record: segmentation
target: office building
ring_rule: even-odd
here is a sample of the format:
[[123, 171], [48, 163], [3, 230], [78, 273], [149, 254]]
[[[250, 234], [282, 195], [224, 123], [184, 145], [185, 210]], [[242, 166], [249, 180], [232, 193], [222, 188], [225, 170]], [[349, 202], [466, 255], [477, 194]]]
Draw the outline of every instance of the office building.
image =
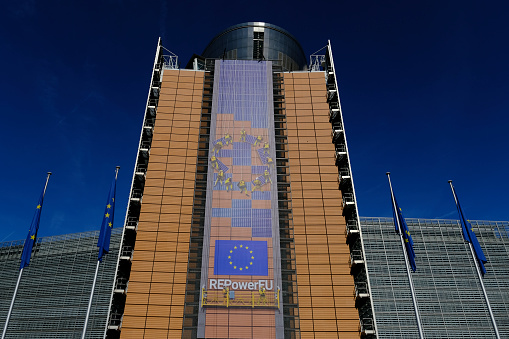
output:
[[[66, 235], [38, 238], [33, 250], [30, 265], [24, 269], [7, 331], [6, 338], [58, 338], [65, 339], [81, 337], [94, 276], [98, 252], [97, 244], [99, 231], [93, 231]], [[118, 228], [112, 230], [110, 252], [106, 254], [99, 268], [97, 281], [91, 309], [86, 339], [104, 338], [118, 255], [122, 230]], [[20, 261], [24, 240], [0, 243], [0, 268], [2, 279], [0, 279], [0, 322], [3, 328], [19, 274]], [[118, 291], [126, 289], [126, 281], [117, 281], [115, 287]]]
[[179, 69], [177, 57], [158, 44], [154, 64], [123, 238], [123, 251], [132, 249], [132, 260], [119, 260], [116, 278], [129, 280], [127, 294], [115, 293], [112, 300], [112, 318], [108, 332], [110, 337], [133, 338], [183, 337], [188, 338], [355, 338], [374, 335], [369, 293], [358, 300], [353, 297], [356, 282], [368, 284], [366, 269], [357, 265], [354, 273], [350, 264], [350, 250], [362, 251], [362, 239], [346, 244], [346, 225], [358, 231], [357, 210], [330, 43], [323, 41], [321, 54], [311, 56], [309, 63], [298, 41], [284, 29], [267, 23], [251, 22], [230, 27], [216, 36], [200, 55], [194, 55], [184, 69]]
[[[409, 228], [413, 238], [417, 270], [411, 275], [415, 290], [419, 312], [425, 338], [495, 338], [494, 329], [477, 275], [468, 244], [463, 239], [459, 220], [444, 220], [406, 219]], [[361, 218], [366, 260], [370, 277], [371, 294], [376, 317], [377, 338], [419, 338], [412, 299], [399, 238], [394, 229], [394, 222], [392, 218]], [[486, 271], [483, 280], [501, 338], [509, 338], [509, 222], [471, 221], [474, 231], [487, 258]]]
[[[101, 267], [86, 338], [216, 338], [418, 338], [417, 326], [401, 246], [391, 218], [359, 218], [339, 97], [331, 45], [324, 42], [325, 47], [307, 59], [298, 41], [284, 29], [267, 23], [255, 22], [234, 25], [214, 37], [202, 53], [193, 55], [185, 68], [179, 68], [179, 59], [158, 41], [124, 227], [113, 230], [111, 250]], [[417, 270], [412, 275], [425, 338], [494, 338], [494, 332], [476, 272], [457, 220], [406, 219], [415, 243]], [[7, 337], [80, 338], [96, 260], [98, 231], [40, 239], [21, 284]], [[509, 337], [509, 222], [472, 222], [488, 261], [483, 279], [501, 337]], [[0, 320], [4, 322], [16, 280], [23, 242], [0, 243], [0, 262], [3, 271]]]

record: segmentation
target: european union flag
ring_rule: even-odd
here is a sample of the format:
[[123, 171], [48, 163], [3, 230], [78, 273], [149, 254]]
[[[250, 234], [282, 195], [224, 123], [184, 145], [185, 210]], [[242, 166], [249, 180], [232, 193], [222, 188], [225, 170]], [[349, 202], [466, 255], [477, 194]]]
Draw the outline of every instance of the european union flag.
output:
[[104, 214], [97, 246], [99, 247], [98, 259], [101, 263], [103, 255], [109, 252], [110, 239], [111, 235], [111, 229], [113, 228], [114, 216], [115, 201], [116, 185], [116, 181], [117, 171], [113, 180], [111, 186], [107, 201]]
[[20, 270], [29, 265], [31, 257], [32, 250], [37, 238], [38, 229], [39, 227], [42, 208], [44, 196], [44, 189], [40, 196], [32, 222], [26, 239], [24, 245], [21, 258]]
[[249, 275], [268, 276], [268, 260], [267, 241], [221, 240], [215, 240], [215, 247], [214, 275]]
[[393, 210], [395, 227], [395, 231], [400, 234], [400, 230], [398, 227], [398, 220], [401, 227], [401, 229], [408, 259], [414, 273], [416, 271], [415, 254], [413, 247], [414, 244], [409, 229], [405, 220], [402, 214], [401, 208], [399, 206], [393, 194], [394, 203]]
[[486, 271], [484, 264], [488, 262], [479, 243], [473, 230], [473, 228], [470, 223], [465, 217], [462, 210], [454, 188], [451, 182], [451, 185], [455, 199], [460, 220], [461, 227], [464, 240], [472, 244], [475, 254], [483, 275], [487, 272]]

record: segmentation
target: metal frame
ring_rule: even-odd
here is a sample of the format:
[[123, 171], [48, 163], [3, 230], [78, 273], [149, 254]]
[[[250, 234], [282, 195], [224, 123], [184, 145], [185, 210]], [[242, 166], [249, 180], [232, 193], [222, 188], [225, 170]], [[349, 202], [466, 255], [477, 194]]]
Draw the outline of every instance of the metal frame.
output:
[[[405, 218], [412, 233], [416, 255], [417, 271], [412, 276], [418, 302], [425, 338], [494, 338], [495, 334], [477, 275], [475, 264], [471, 259], [469, 244], [464, 242], [459, 220], [427, 219]], [[399, 237], [394, 231], [394, 220], [390, 218], [369, 218], [363, 217], [361, 221], [369, 269], [373, 303], [377, 318], [377, 330], [380, 338], [411, 338], [418, 337], [417, 327], [412, 304], [410, 289], [407, 281]], [[472, 225], [488, 260], [486, 265], [487, 273], [483, 279], [501, 337], [509, 337], [509, 265], [509, 222], [497, 221], [471, 221]]]
[[[133, 176], [132, 181], [122, 235], [121, 250], [119, 251], [115, 273], [115, 277], [112, 288], [109, 307], [109, 316], [105, 324], [104, 335], [105, 338], [117, 338], [120, 333], [123, 311], [125, 304], [125, 294], [127, 287], [133, 248], [136, 240], [137, 225], [139, 217], [141, 202], [143, 197], [144, 183], [152, 139], [152, 131], [155, 122], [159, 97], [162, 76], [164, 68], [170, 68], [177, 67], [177, 56], [163, 47], [159, 38], [155, 55], [150, 86], [148, 92], [142, 128], [141, 128], [139, 145], [135, 165], [133, 171]], [[116, 282], [127, 279], [125, 285], [125, 289], [117, 288]], [[164, 49], [172, 54], [167, 60], [162, 54]], [[114, 312], [113, 308], [114, 303], [121, 308], [121, 312]]]
[[[332, 143], [335, 144], [335, 151], [336, 165], [338, 168], [338, 188], [342, 191], [343, 209], [343, 214], [347, 223], [346, 231], [347, 241], [350, 245], [351, 257], [351, 273], [354, 277], [355, 285], [359, 284], [367, 286], [367, 293], [363, 293], [363, 299], [355, 301], [358, 307], [361, 335], [368, 337], [377, 337], [377, 328], [376, 317], [371, 299], [371, 289], [367, 262], [365, 259], [365, 250], [361, 226], [360, 223], [356, 196], [345, 130], [343, 122], [343, 118], [333, 57], [331, 44], [329, 40], [326, 46], [313, 54], [310, 58], [311, 66], [309, 71], [325, 71], [327, 90], [327, 101], [329, 104], [329, 117], [332, 127], [331, 135]], [[323, 56], [316, 54], [326, 48], [328, 53]], [[366, 318], [364, 315], [366, 312], [371, 315], [372, 319]]]

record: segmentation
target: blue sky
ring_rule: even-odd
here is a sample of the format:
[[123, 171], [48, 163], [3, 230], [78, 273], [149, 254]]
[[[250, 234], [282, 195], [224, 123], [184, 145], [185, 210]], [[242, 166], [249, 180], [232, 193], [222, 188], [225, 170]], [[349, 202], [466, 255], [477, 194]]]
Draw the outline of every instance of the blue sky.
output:
[[25, 238], [47, 171], [52, 172], [43, 209], [39, 236], [46, 236], [99, 229], [110, 182], [116, 165], [121, 166], [118, 182], [115, 226], [121, 226], [124, 218], [157, 40], [161, 35], [165, 47], [178, 55], [183, 66], [194, 52], [199, 54], [215, 34], [231, 25], [247, 21], [266, 21], [283, 27], [297, 37], [308, 55], [326, 45], [327, 39], [332, 42], [360, 214], [364, 216], [392, 216], [386, 172], [390, 170], [395, 193], [406, 217], [435, 218], [456, 218], [456, 210], [447, 180], [453, 179], [465, 212], [470, 219], [509, 220], [507, 168], [509, 88], [508, 6], [505, 2], [443, 1], [343, 1], [323, 3], [297, 2], [282, 4], [265, 1], [232, 4], [227, 2], [109, 1], [51, 1], [19, 0], [4, 4], [0, 19], [0, 37], [2, 73], [0, 80], [0, 105], [3, 116], [3, 185], [0, 200], [0, 242]]

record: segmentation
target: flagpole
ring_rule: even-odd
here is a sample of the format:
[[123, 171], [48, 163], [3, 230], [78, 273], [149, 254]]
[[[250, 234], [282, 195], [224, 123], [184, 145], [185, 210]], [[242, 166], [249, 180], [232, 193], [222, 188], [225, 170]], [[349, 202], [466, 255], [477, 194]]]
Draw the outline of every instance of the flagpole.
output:
[[410, 269], [407, 256], [407, 252], [405, 246], [402, 233], [402, 229], [397, 214], [396, 205], [394, 195], [390, 178], [390, 172], [387, 172], [388, 179], [390, 187], [391, 193], [391, 198], [395, 215], [396, 215], [396, 220], [399, 231], [400, 239], [401, 244], [405, 263], [406, 270], [411, 292], [412, 299], [418, 327], [419, 335], [420, 338], [423, 339], [424, 337], [423, 331], [417, 304], [413, 282], [411, 276]]
[[[495, 334], [497, 339], [501, 338], [499, 333], [498, 328], [489, 300], [483, 281], [482, 276], [477, 259], [474, 252], [473, 246], [471, 242], [469, 242], [469, 248], [475, 265], [478, 278], [480, 283], [490, 316], [494, 328]], [[457, 197], [454, 188], [452, 184], [452, 180], [447, 181], [450, 185], [454, 198], [456, 205], [459, 206]], [[461, 224], [461, 219], [460, 221]], [[461, 218], [461, 214], [460, 217]]]
[[[100, 261], [98, 258], [92, 287], [91, 291], [85, 319], [84, 326], [81, 339], [84, 339], [86, 334], [87, 327], [90, 314], [91, 307], [92, 301], [97, 279]], [[120, 166], [116, 166], [115, 178], [115, 182], [117, 179], [118, 173]]]
[[[19, 273], [18, 277], [13, 296], [11, 302], [7, 317], [5, 322], [3, 331], [2, 336], [1, 338], [4, 339], [6, 334], [11, 315], [15, 301], [20, 282], [23, 270], [21, 267]], [[48, 171], [46, 181], [43, 192], [43, 199], [45, 194], [48, 183], [50, 176], [53, 173], [49, 172]]]

